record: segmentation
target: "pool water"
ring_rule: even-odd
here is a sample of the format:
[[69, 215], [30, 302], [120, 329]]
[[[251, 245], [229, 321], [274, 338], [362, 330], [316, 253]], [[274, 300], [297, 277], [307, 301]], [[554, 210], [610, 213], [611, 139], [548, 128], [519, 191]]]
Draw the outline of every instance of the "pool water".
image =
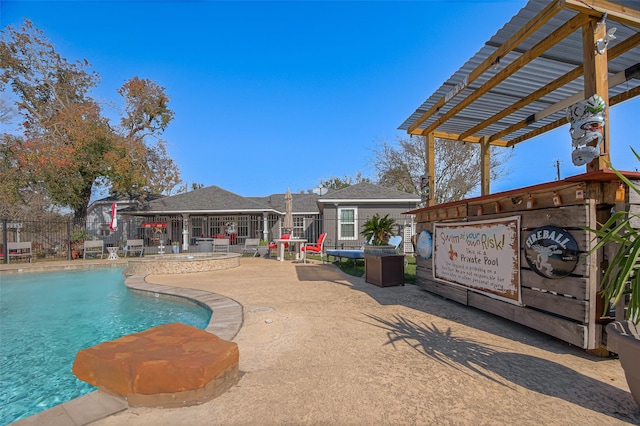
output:
[[204, 329], [210, 320], [210, 311], [191, 303], [136, 294], [126, 290], [122, 269], [111, 268], [80, 271], [67, 271], [42, 274], [34, 273], [4, 276], [0, 280], [0, 425], [4, 425], [47, 409], [97, 389], [76, 378], [71, 372], [76, 353], [80, 350], [100, 343], [166, 323], [180, 322]]

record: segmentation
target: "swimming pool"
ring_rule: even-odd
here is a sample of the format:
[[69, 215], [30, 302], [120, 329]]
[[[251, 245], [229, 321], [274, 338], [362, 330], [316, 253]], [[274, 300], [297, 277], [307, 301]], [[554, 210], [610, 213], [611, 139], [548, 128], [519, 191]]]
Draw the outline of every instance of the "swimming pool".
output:
[[191, 303], [136, 294], [127, 290], [121, 268], [87, 270], [54, 272], [45, 274], [33, 273], [1, 276], [0, 289], [0, 424], [4, 425], [44, 410], [95, 390], [93, 386], [77, 379], [71, 372], [76, 353], [82, 349], [161, 324], [179, 322], [205, 329], [212, 314], [208, 310]]

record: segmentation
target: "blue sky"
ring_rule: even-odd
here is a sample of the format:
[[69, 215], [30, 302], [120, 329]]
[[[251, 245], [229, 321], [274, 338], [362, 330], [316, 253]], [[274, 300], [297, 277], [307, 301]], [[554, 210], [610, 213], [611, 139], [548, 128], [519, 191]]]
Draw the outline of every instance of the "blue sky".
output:
[[[396, 128], [525, 4], [527, 0], [374, 2], [358, 1], [331, 2], [291, 1], [279, 2], [155, 1], [0, 1], [0, 23], [17, 27], [28, 17], [52, 42], [60, 54], [71, 61], [86, 58], [101, 77], [101, 83], [92, 96], [112, 105], [106, 115], [116, 117], [119, 86], [134, 76], [151, 79], [166, 89], [175, 118], [165, 133], [170, 155], [178, 164], [184, 181], [218, 186], [247, 197], [312, 189], [329, 177], [355, 176], [358, 171], [373, 178], [372, 151], [380, 140], [408, 136]], [[572, 166], [568, 125], [516, 146], [509, 164], [510, 176], [491, 185], [492, 193], [556, 179], [555, 161], [559, 159], [562, 178], [584, 172], [586, 168]], [[611, 156], [615, 167], [633, 171], [638, 166], [628, 147], [638, 138], [637, 127], [632, 125], [640, 108], [638, 98], [611, 109]]]

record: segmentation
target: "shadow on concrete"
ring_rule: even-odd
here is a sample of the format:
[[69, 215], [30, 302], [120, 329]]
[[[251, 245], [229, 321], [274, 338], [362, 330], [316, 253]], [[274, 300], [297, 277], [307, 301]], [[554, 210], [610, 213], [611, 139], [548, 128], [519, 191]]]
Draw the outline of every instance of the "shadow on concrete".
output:
[[363, 292], [382, 305], [399, 305], [411, 308], [436, 317], [452, 321], [482, 331], [522, 343], [538, 347], [553, 353], [563, 354], [568, 353], [594, 362], [605, 361], [609, 359], [590, 355], [584, 349], [573, 346], [561, 340], [525, 326], [470, 306], [466, 306], [427, 291], [415, 285], [396, 286], [382, 288], [365, 282], [364, 277], [356, 277], [343, 273], [336, 265], [326, 264], [324, 265], [296, 265], [296, 272], [300, 281], [327, 281], [348, 286], [353, 290]]
[[631, 394], [626, 391], [589, 377], [560, 364], [534, 356], [506, 351], [502, 351], [500, 347], [491, 345], [454, 335], [451, 329], [441, 330], [435, 324], [417, 323], [397, 315], [391, 321], [371, 314], [364, 314], [371, 320], [368, 324], [384, 329], [387, 333], [389, 345], [406, 344], [426, 356], [448, 366], [472, 375], [479, 375], [503, 386], [516, 385], [538, 393], [561, 399], [584, 408], [595, 411], [622, 421], [640, 424], [640, 411]]

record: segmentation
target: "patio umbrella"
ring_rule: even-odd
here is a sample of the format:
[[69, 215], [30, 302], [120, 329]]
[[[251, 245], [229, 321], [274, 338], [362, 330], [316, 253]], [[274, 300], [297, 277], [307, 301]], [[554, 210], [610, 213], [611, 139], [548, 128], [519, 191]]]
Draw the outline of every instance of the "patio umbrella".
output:
[[117, 228], [117, 203], [113, 203], [112, 206], [112, 213], [111, 211], [112, 216], [109, 229], [114, 232]]
[[288, 187], [285, 196], [285, 214], [283, 228], [289, 231], [290, 234], [292, 234], [294, 226], [293, 221], [293, 215], [292, 196], [290, 191]]

